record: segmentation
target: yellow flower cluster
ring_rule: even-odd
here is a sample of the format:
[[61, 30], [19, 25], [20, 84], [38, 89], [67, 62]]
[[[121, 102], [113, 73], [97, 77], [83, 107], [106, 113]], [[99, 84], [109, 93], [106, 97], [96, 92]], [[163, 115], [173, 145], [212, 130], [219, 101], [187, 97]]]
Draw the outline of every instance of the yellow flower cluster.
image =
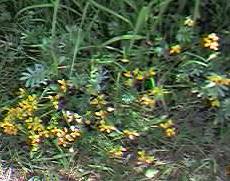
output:
[[58, 95], [54, 95], [56, 96], [49, 95], [48, 97], [50, 100], [52, 104], [55, 109], [58, 109], [59, 105], [59, 100], [60, 96]]
[[[137, 152], [137, 164], [139, 165], [143, 165], [148, 166], [146, 165], [154, 164], [155, 160], [156, 161], [155, 157], [150, 155], [145, 152], [147, 151], [142, 150]], [[116, 147], [109, 151], [109, 155], [113, 158], [120, 159], [124, 158], [125, 153], [128, 151], [127, 149], [121, 146], [117, 147]]]
[[134, 140], [135, 138], [140, 136], [140, 134], [139, 133], [135, 131], [129, 130], [125, 129], [127, 130], [123, 130], [123, 135], [131, 140]]
[[40, 118], [36, 117], [29, 117], [29, 118], [25, 120], [26, 126], [28, 129], [29, 130], [40, 135], [44, 130], [45, 132], [45, 127], [43, 126], [42, 121]]
[[41, 142], [41, 138], [40, 135], [33, 134], [27, 137], [29, 138], [28, 144], [31, 145], [32, 148], [30, 149], [33, 151], [37, 151], [40, 143]]
[[26, 96], [27, 95], [27, 91], [25, 89], [21, 88], [19, 88], [19, 93], [18, 91], [19, 98], [22, 98]]
[[10, 135], [16, 135], [18, 130], [17, 126], [12, 123], [8, 121], [3, 121], [5, 122], [0, 123], [0, 127], [2, 128], [4, 133]]
[[105, 121], [101, 121], [99, 126], [98, 127], [99, 131], [102, 132], [107, 133], [111, 133], [113, 131], [117, 130], [117, 128], [111, 125], [105, 123]]
[[25, 119], [27, 130], [28, 128], [28, 144], [32, 147], [32, 151], [37, 151], [40, 143], [41, 143], [43, 139], [48, 138], [49, 138], [51, 134], [50, 133], [44, 126], [41, 119], [37, 117], [31, 118], [33, 117], [31, 117], [26, 120]]
[[113, 112], [115, 109], [112, 107], [106, 107], [106, 106], [108, 103], [105, 98], [105, 95], [104, 94], [100, 94], [102, 95], [98, 95], [95, 99], [94, 97], [90, 102], [91, 105], [95, 107], [101, 109], [99, 110], [94, 113], [96, 117], [96, 119], [100, 119], [103, 120], [107, 117], [109, 113]]
[[116, 158], [121, 159], [126, 151], [127, 151], [127, 149], [121, 146], [120, 146], [118, 147], [117, 147], [109, 151], [109, 153], [112, 158]]
[[230, 79], [228, 78], [223, 77], [219, 75], [214, 75], [207, 77], [208, 80], [216, 84], [216, 85], [220, 85], [229, 86], [230, 84]]
[[38, 104], [37, 97], [36, 95], [30, 95], [26, 98], [28, 99], [22, 100], [22, 101], [18, 103], [18, 107], [16, 108], [19, 108], [22, 115], [17, 117], [21, 118], [29, 116], [32, 116], [34, 112], [35, 111], [36, 111], [38, 107], [37, 108]]
[[203, 43], [204, 47], [209, 48], [209, 49], [217, 51], [219, 48], [219, 37], [214, 33], [209, 34], [206, 38], [205, 36], [203, 39]]
[[[25, 91], [22, 89], [19, 91], [21, 92], [19, 96], [21, 99], [15, 107], [7, 109], [6, 115], [2, 121], [0, 121], [0, 128], [2, 128], [4, 133], [10, 135], [16, 135], [20, 129], [27, 137], [27, 143], [32, 147], [32, 151], [37, 151], [40, 143], [46, 138], [57, 138], [59, 145], [66, 146], [73, 142], [81, 135], [80, 131], [77, 127], [69, 125], [71, 123], [77, 124], [82, 123], [82, 117], [78, 114], [73, 112], [67, 111], [61, 111], [64, 119], [70, 127], [69, 129], [66, 128], [62, 129], [58, 128], [54, 125], [50, 124], [50, 125], [46, 127], [43, 121], [40, 117], [36, 116], [38, 109], [38, 100], [37, 96], [33, 95], [26, 95]], [[48, 97], [52, 102], [55, 108], [57, 109], [59, 96], [50, 96]], [[66, 91], [64, 88], [64, 86], [62, 91]]]
[[209, 98], [209, 100], [212, 108], [213, 107], [220, 107], [220, 102], [218, 98], [216, 97], [213, 97]]
[[147, 154], [145, 151], [138, 151], [137, 156], [138, 164], [147, 164], [148, 165], [154, 163], [155, 159], [155, 157]]
[[8, 109], [8, 111], [4, 119], [0, 122], [0, 126], [5, 134], [14, 135], [16, 135], [18, 130], [18, 126], [13, 122], [17, 120], [22, 120], [28, 118], [26, 117], [32, 116], [37, 109], [38, 108], [38, 104], [37, 97], [34, 95], [29, 95], [29, 96], [19, 102], [18, 105], [14, 108], [12, 108]]
[[65, 121], [69, 123], [74, 122], [79, 123], [79, 124], [83, 122], [82, 118], [79, 114], [69, 111], [62, 111], [64, 119], [65, 119]]
[[81, 136], [80, 130], [76, 127], [71, 125], [69, 130], [65, 127], [66, 128], [62, 129], [56, 127], [48, 126], [46, 129], [44, 126], [41, 119], [37, 117], [31, 118], [33, 117], [31, 117], [26, 120], [25, 120], [29, 135], [28, 137], [29, 139], [29, 143], [32, 147], [32, 150], [35, 151], [38, 149], [38, 146], [42, 139], [47, 138], [57, 138], [58, 140], [58, 144], [63, 146], [65, 147], [70, 144], [74, 142], [77, 138]]
[[94, 97], [90, 102], [90, 104], [99, 108], [101, 108], [107, 104], [107, 101], [105, 99], [105, 95], [104, 94], [100, 94], [102, 95], [98, 95], [95, 99]]
[[96, 119], [104, 120], [108, 115], [108, 112], [104, 110], [99, 110], [101, 111], [98, 111], [94, 113], [96, 117]]
[[68, 81], [67, 81], [63, 79], [62, 80], [58, 80], [58, 82], [60, 85], [60, 90], [64, 93], [66, 93], [68, 89]]
[[[98, 130], [101, 132], [106, 133], [111, 133], [113, 131], [117, 130], [116, 127], [113, 126], [106, 123], [106, 121], [105, 121], [109, 114], [115, 110], [113, 107], [108, 107], [106, 106], [108, 103], [104, 94], [100, 94], [102, 95], [98, 95], [95, 99], [94, 97], [90, 102], [91, 105], [95, 107], [101, 109], [94, 112], [95, 119], [100, 123], [96, 125]], [[86, 120], [85, 124], [90, 124], [91, 122], [92, 121]]]
[[161, 87], [155, 87], [153, 88], [145, 93], [146, 94], [141, 95], [138, 101], [140, 104], [148, 107], [153, 108], [156, 106], [156, 100], [161, 99], [167, 92], [168, 94], [168, 91]]
[[133, 85], [135, 81], [135, 80], [140, 81], [144, 80], [145, 79], [153, 77], [155, 74], [156, 76], [156, 73], [154, 69], [155, 68], [149, 68], [151, 69], [144, 71], [142, 71], [138, 68], [134, 69], [136, 70], [131, 71], [127, 71], [123, 73], [123, 76], [129, 79], [124, 83], [128, 86], [133, 86]]
[[66, 146], [72, 143], [78, 138], [81, 136], [81, 132], [80, 131], [77, 127], [73, 126], [71, 126], [70, 129], [65, 128], [62, 130], [58, 129], [60, 130], [57, 130], [56, 136], [58, 137], [58, 145], [63, 145], [61, 146], [68, 147]]
[[177, 54], [181, 53], [182, 48], [181, 47], [178, 43], [177, 45], [172, 46], [169, 51], [169, 54], [173, 55], [171, 54]]
[[166, 137], [174, 137], [176, 134], [174, 126], [173, 128], [174, 124], [173, 121], [171, 119], [167, 120], [165, 123], [161, 123], [159, 126], [164, 129], [164, 134], [165, 132]]
[[151, 90], [150, 90], [148, 94], [151, 96], [154, 96], [160, 98], [164, 96], [165, 94], [169, 93], [167, 90], [162, 87], [158, 86], [159, 87], [155, 87]]
[[144, 95], [140, 97], [139, 102], [141, 105], [147, 106], [151, 108], [154, 108], [156, 104], [156, 101], [152, 98], [153, 97], [146, 94], [144, 94]]

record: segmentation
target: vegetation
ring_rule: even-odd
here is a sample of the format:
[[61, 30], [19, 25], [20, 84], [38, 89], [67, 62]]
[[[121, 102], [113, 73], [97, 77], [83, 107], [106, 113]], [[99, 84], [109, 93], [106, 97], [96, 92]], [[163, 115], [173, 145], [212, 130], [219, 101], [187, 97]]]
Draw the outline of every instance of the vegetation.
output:
[[26, 180], [30, 181], [57, 180], [119, 181], [124, 180], [137, 181], [142, 180], [209, 181], [224, 181], [229, 179], [230, 173], [230, 65], [229, 61], [230, 33], [229, 27], [230, 3], [226, 0], [206, 0], [202, 1], [198, 0], [137, 0], [109, 0], [33, 0], [27, 1], [1, 0], [0, 5], [0, 74], [1, 78], [0, 95], [0, 180]]

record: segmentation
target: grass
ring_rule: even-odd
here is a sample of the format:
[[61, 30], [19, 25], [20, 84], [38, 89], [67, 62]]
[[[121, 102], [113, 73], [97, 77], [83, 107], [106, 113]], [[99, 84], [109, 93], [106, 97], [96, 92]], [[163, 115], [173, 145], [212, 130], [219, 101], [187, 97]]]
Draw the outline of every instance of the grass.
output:
[[[56, 125], [62, 127], [69, 127], [74, 123], [62, 122], [65, 118], [64, 111], [68, 110], [82, 115], [84, 124], [79, 126], [82, 132], [81, 138], [66, 148], [59, 144], [56, 139], [49, 138], [43, 139], [38, 151], [31, 150], [28, 127], [18, 117], [15, 122], [20, 128], [17, 135], [7, 135], [4, 131], [4, 127], [0, 125], [0, 180], [109, 180], [114, 181], [127, 180], [134, 181], [139, 180], [212, 181], [219, 180], [224, 181], [229, 179], [230, 150], [228, 143], [230, 138], [229, 123], [230, 102], [229, 93], [229, 83], [215, 84], [207, 77], [220, 74], [222, 83], [229, 80], [229, 72], [230, 68], [228, 51], [229, 45], [229, 18], [230, 6], [227, 0], [214, 1], [158, 0], [140, 1], [129, 0], [111, 1], [99, 0], [57, 0], [53, 1], [45, 0], [19, 1], [5, 0], [0, 2], [0, 75], [1, 79], [0, 92], [0, 124], [7, 115], [7, 108], [17, 107], [17, 103], [27, 99], [18, 97], [18, 89], [26, 87], [28, 95], [35, 94], [39, 99], [38, 109], [34, 116], [41, 118], [45, 127]], [[202, 47], [201, 40], [211, 33], [216, 33], [220, 39], [218, 52]], [[103, 132], [98, 117], [104, 121], [103, 115], [96, 116], [100, 110], [107, 108], [115, 108], [114, 112], [107, 112], [105, 117], [106, 123], [117, 128], [109, 133]], [[159, 125], [169, 119], [173, 120], [173, 126], [176, 136], [167, 137]], [[46, 97], [60, 95], [58, 106], [63, 105], [62, 110], [55, 110]], [[101, 94], [105, 95], [107, 104], [94, 106], [90, 103]], [[140, 159], [138, 155], [140, 151], [145, 151], [145, 161], [154, 156], [154, 163], [148, 164], [140, 164]], [[112, 158], [110, 154], [118, 150], [120, 145], [128, 150], [123, 152], [120, 158]], [[125, 138], [123, 134], [124, 130], [134, 130], [140, 135], [131, 140], [129, 135]], [[184, 25], [187, 16], [191, 18], [196, 22], [194, 28]], [[183, 49], [174, 55], [169, 53], [173, 46], [178, 44]], [[149, 71], [153, 67], [156, 75], [146, 76]], [[129, 70], [132, 74], [130, 79], [124, 76]], [[61, 83], [57, 81], [63, 79], [67, 82]], [[154, 91], [154, 95], [148, 94], [150, 90]], [[135, 70], [140, 78], [135, 78]], [[89, 125], [85, 120], [90, 120]]]

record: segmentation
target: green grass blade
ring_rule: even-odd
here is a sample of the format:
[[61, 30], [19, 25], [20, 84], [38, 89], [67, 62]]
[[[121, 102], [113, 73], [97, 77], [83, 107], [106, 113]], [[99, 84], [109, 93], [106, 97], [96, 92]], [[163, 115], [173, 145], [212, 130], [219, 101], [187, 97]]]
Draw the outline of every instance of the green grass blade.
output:
[[75, 44], [74, 52], [71, 66], [69, 77], [71, 77], [73, 72], [75, 62], [77, 54], [79, 51], [80, 45], [83, 39], [82, 36], [82, 31], [83, 25], [85, 21], [87, 13], [88, 7], [89, 7], [89, 3], [88, 2], [85, 6], [84, 10], [83, 11], [82, 17], [80, 25], [80, 29], [78, 29], [78, 31], [77, 36], [78, 36], [76, 41]]
[[195, 5], [193, 16], [194, 21], [195, 20], [199, 18], [200, 18], [200, 10], [199, 12], [200, 6], [200, 0], [196, 0]]
[[32, 9], [41, 8], [50, 8], [54, 7], [54, 5], [50, 3], [46, 3], [48, 4], [42, 4], [30, 6], [24, 8], [19, 11], [18, 12], [15, 17], [16, 18], [24, 12]]
[[161, 23], [161, 21], [163, 17], [163, 15], [169, 6], [170, 4], [173, 0], [167, 0], [163, 2], [160, 4], [160, 9], [158, 14], [157, 19], [153, 25], [152, 31], [155, 32], [157, 26], [160, 21]]
[[[134, 35], [137, 35], [143, 27], [149, 16], [150, 12], [150, 7], [148, 6], [149, 7], [144, 7], [141, 9], [139, 14], [137, 20], [134, 31]], [[130, 43], [130, 45], [129, 49], [131, 49], [134, 43], [135, 39], [132, 39]]]
[[60, 0], [56, 0], [54, 6], [53, 18], [52, 23], [52, 27], [51, 34], [54, 39], [55, 36], [56, 27], [57, 21], [57, 15], [60, 2]]
[[118, 36], [111, 39], [103, 43], [102, 46], [106, 46], [115, 42], [123, 40], [138, 40], [146, 38], [144, 36], [136, 35], [121, 35], [123, 36]]
[[90, 0], [90, 3], [96, 7], [114, 16], [120, 19], [130, 25], [130, 27], [134, 28], [133, 27], [133, 26], [132, 22], [123, 16], [122, 16], [114, 11], [106, 7], [99, 4], [93, 0]]

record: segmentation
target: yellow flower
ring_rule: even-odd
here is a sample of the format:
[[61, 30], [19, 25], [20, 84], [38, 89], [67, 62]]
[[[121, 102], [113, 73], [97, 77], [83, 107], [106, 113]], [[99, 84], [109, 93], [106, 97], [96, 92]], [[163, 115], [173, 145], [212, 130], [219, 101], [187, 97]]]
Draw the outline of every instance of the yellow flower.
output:
[[26, 90], [22, 88], [19, 88], [19, 92], [18, 95], [19, 93], [19, 98], [22, 98], [26, 96], [27, 94]]
[[72, 153], [74, 153], [74, 148], [72, 146], [70, 149], [69, 147], [69, 152]]
[[40, 144], [41, 140], [40, 136], [33, 133], [32, 132], [30, 136], [28, 136], [29, 141], [28, 139], [28, 143], [32, 146], [31, 151], [34, 152], [38, 151], [39, 147], [39, 142]]
[[132, 87], [134, 85], [135, 81], [134, 79], [129, 79], [125, 81], [125, 85], [129, 87]]
[[156, 73], [154, 69], [155, 68], [150, 68], [146, 73], [147, 78], [148, 77], [151, 77], [155, 75], [156, 75]]
[[59, 105], [59, 100], [60, 96], [58, 95], [53, 96], [49, 95], [48, 97], [52, 103], [53, 107], [56, 109], [58, 109]]
[[212, 107], [220, 107], [220, 101], [217, 99], [219, 98], [213, 97], [209, 99], [210, 103]]
[[223, 77], [219, 75], [214, 75], [207, 77], [208, 80], [216, 84], [217, 85], [222, 85], [229, 86], [230, 84], [230, 79], [228, 78]]
[[101, 123], [98, 128], [99, 128], [99, 131], [107, 133], [111, 133], [111, 132], [116, 130], [116, 128], [114, 126], [108, 125], [104, 123]]
[[58, 140], [58, 145], [63, 145], [61, 146], [66, 147], [68, 143], [63, 137], [59, 137]]
[[63, 90], [63, 93], [67, 93], [66, 92], [68, 88], [68, 82], [66, 80], [62, 79], [63, 80], [58, 80], [59, 85], [60, 83], [60, 88], [62, 92]]
[[108, 113], [107, 111], [101, 110], [99, 111], [94, 113], [97, 117], [101, 119], [105, 119], [107, 117]]
[[221, 83], [223, 79], [224, 78], [218, 75], [213, 75], [206, 78], [208, 79], [208, 80], [212, 82], [213, 82], [218, 85], [218, 84], [222, 84]]
[[78, 114], [73, 112], [67, 111], [62, 111], [63, 116], [65, 120], [69, 123], [70, 123], [74, 121], [78, 123], [82, 123], [82, 117]]
[[165, 135], [168, 137], [174, 137], [176, 135], [175, 128], [167, 128], [165, 131]]
[[18, 103], [17, 107], [8, 109], [8, 111], [7, 115], [5, 119], [12, 119], [10, 120], [18, 119], [22, 120], [23, 119], [29, 117], [27, 116], [32, 116], [34, 113], [38, 108], [38, 103], [37, 96], [35, 95], [29, 95], [29, 96], [22, 100]]
[[58, 141], [58, 145], [61, 145], [65, 147], [75, 141], [77, 138], [81, 136], [80, 130], [74, 127], [74, 129], [72, 126], [70, 130], [69, 130], [66, 128], [65, 128], [57, 133]]
[[215, 33], [212, 33], [210, 34], [206, 37], [203, 38], [203, 46], [212, 50], [216, 50], [216, 52], [219, 48], [219, 42], [218, 44], [219, 38]]
[[170, 118], [167, 122], [163, 123], [162, 122], [159, 126], [162, 128], [166, 129], [171, 127], [175, 125], [174, 124], [172, 120]]
[[133, 140], [137, 137], [141, 135], [138, 133], [139, 132], [129, 130], [124, 130], [123, 132], [124, 136], [130, 138], [128, 139]]
[[87, 125], [90, 125], [91, 123], [91, 121], [90, 120], [86, 120], [83, 122]]
[[214, 41], [218, 41], [219, 39], [219, 37], [215, 34], [217, 33], [212, 33], [208, 35], [208, 38]]
[[48, 128], [49, 134], [52, 136], [57, 136], [61, 134], [62, 132], [62, 130], [56, 127], [52, 127], [54, 128]]
[[65, 139], [69, 142], [75, 141], [74, 140], [74, 139], [71, 135], [67, 134], [66, 136], [65, 134]]
[[144, 78], [143, 72], [139, 72], [136, 76], [135, 79], [140, 81], [143, 80], [144, 80], [145, 76]]
[[107, 101], [105, 100], [105, 96], [106, 95], [103, 94], [99, 95], [95, 98], [90, 101], [90, 104], [96, 106], [100, 108], [107, 104]]
[[152, 108], [153, 107], [155, 107], [156, 103], [156, 101], [149, 96], [147, 95], [143, 95], [140, 99], [139, 101], [141, 105], [143, 105], [148, 106]]
[[156, 97], [163, 97], [164, 95], [164, 94], [168, 93], [168, 91], [161, 87], [154, 87], [149, 93], [149, 95], [152, 95]]
[[49, 138], [50, 136], [50, 134], [48, 130], [43, 130], [39, 132], [39, 136], [42, 138]]
[[131, 71], [126, 71], [128, 72], [125, 72], [124, 71], [123, 76], [128, 78], [132, 78], [133, 76]]
[[133, 70], [133, 75], [136, 76], [140, 73], [140, 72], [139, 68], [135, 68], [137, 69]]
[[175, 45], [171, 47], [169, 53], [172, 54], [177, 54], [181, 53], [181, 49], [182, 49], [180, 45]]
[[137, 156], [138, 164], [151, 164], [155, 161], [155, 157], [153, 156], [148, 155], [145, 151], [138, 151]]
[[22, 119], [24, 115], [25, 118], [27, 115], [22, 108], [18, 107], [14, 108], [12, 108], [8, 109], [8, 112], [6, 117], [5, 118], [5, 119], [12, 120], [17, 119], [15, 118]]
[[193, 20], [189, 17], [188, 16], [184, 22], [184, 26], [185, 25], [189, 27], [193, 27], [195, 25], [195, 21]]
[[213, 50], [218, 50], [219, 43], [217, 42], [213, 42], [209, 43], [208, 45], [208, 43], [204, 46], [207, 47], [208, 47]]
[[229, 79], [226, 78], [222, 80], [222, 85], [224, 85], [229, 86], [230, 84], [230, 79]]
[[128, 63], [130, 61], [128, 59], [124, 58], [119, 60], [123, 63]]
[[110, 113], [115, 111], [115, 108], [111, 107], [108, 107], [107, 109], [108, 113], [109, 111]]
[[71, 131], [70, 136], [72, 136], [74, 139], [81, 136], [81, 134], [79, 130], [76, 130], [72, 132]]
[[40, 118], [36, 117], [32, 118], [34, 117], [31, 117], [25, 120], [27, 128], [30, 130], [32, 130], [34, 132], [38, 133], [44, 131], [45, 129], [42, 123], [42, 120]]
[[162, 123], [158, 126], [164, 129], [164, 134], [165, 132], [166, 137], [174, 137], [176, 134], [175, 130], [177, 130], [173, 127], [174, 125], [174, 124], [172, 120], [170, 119], [168, 120], [164, 123]]
[[29, 136], [30, 141], [29, 141], [32, 146], [34, 146], [38, 145], [41, 141], [41, 139], [39, 135], [34, 134]]
[[109, 151], [109, 154], [112, 156], [110, 157], [116, 158], [120, 158], [118, 159], [123, 158], [121, 157], [125, 154], [123, 153], [127, 151], [127, 149], [121, 146], [116, 148], [115, 148]]
[[3, 128], [3, 132], [6, 134], [11, 135], [16, 135], [18, 131], [18, 128], [12, 123], [5, 121], [1, 123], [0, 122], [0, 127]]
[[82, 116], [78, 115], [80, 114], [75, 113], [73, 114], [74, 120], [78, 123], [82, 123], [83, 121]]
[[18, 104], [21, 109], [22, 113], [22, 117], [31, 116], [33, 115], [31, 114], [33, 114], [36, 109], [37, 111], [38, 105], [37, 96], [35, 95], [30, 95], [26, 98], [28, 99], [23, 100], [20, 102]]

